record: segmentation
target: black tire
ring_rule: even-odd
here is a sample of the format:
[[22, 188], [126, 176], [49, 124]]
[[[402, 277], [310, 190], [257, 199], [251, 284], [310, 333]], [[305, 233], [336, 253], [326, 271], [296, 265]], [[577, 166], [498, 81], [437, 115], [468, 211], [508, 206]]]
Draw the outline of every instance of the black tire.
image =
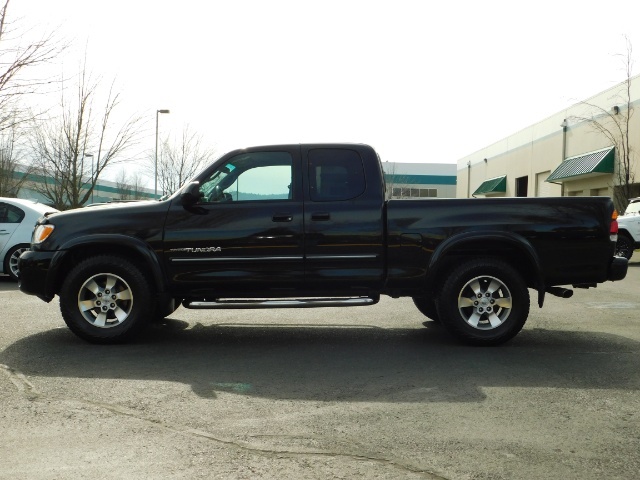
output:
[[103, 255], [86, 259], [72, 269], [68, 274], [59, 293], [60, 299], [60, 309], [66, 324], [76, 335], [92, 343], [106, 344], [121, 343], [131, 340], [145, 328], [154, 312], [152, 289], [138, 267], [122, 257], [110, 255]]
[[440, 323], [440, 319], [437, 311], [435, 299], [432, 297], [412, 297], [414, 303], [418, 310], [426, 317], [431, 320], [435, 322]]
[[631, 237], [624, 233], [619, 233], [618, 238], [616, 244], [616, 248], [615, 255], [629, 259], [632, 257], [634, 250], [634, 243]]
[[468, 261], [455, 268], [445, 281], [437, 302], [438, 313], [442, 324], [453, 334], [466, 343], [481, 346], [497, 345], [512, 339], [523, 327], [529, 314], [530, 300], [527, 286], [520, 274], [511, 266], [502, 260], [485, 258]]
[[29, 244], [18, 244], [10, 249], [7, 254], [4, 260], [3, 270], [12, 280], [17, 281], [19, 280], [19, 275], [18, 260], [21, 254], [25, 251], [29, 250], [30, 246]]

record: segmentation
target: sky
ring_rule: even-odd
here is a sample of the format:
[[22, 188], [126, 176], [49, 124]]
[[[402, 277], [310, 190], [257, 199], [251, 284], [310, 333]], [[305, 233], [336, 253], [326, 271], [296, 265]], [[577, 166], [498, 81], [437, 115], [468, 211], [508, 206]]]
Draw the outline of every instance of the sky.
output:
[[156, 109], [171, 110], [159, 118], [160, 137], [177, 133], [187, 125], [201, 134], [204, 141], [221, 153], [232, 149], [265, 144], [317, 142], [350, 142], [371, 144], [387, 162], [451, 163], [624, 80], [625, 34], [637, 50], [631, 55], [640, 69], [640, 2], [636, 0], [583, 1], [509, 1], [327, 0], [319, 1], [253, 0], [163, 1], [11, 0], [9, 15], [36, 31], [53, 30], [72, 44], [51, 69], [74, 70], [85, 53], [92, 73], [109, 83], [114, 77], [123, 99], [121, 108], [131, 114], [139, 113], [148, 119], [141, 144], [130, 155], [135, 158], [154, 149]]

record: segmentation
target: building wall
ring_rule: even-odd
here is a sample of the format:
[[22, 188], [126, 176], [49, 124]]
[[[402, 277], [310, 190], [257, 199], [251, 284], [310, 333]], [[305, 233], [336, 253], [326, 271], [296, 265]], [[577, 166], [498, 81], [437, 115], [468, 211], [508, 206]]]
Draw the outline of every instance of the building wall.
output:
[[[613, 113], [612, 107], [619, 106], [622, 114], [626, 115], [626, 83], [621, 83], [582, 102], [574, 105], [457, 161], [457, 198], [469, 198], [485, 180], [505, 175], [507, 180], [506, 192], [492, 196], [516, 196], [516, 179], [527, 176], [527, 196], [598, 195], [612, 196], [616, 175], [608, 174], [565, 180], [563, 186], [544, 182], [550, 173], [554, 171], [564, 159], [612, 146], [613, 142], [582, 119], [594, 117], [607, 126], [607, 113]], [[640, 152], [640, 112], [630, 118], [630, 136], [632, 151]], [[631, 79], [630, 99], [634, 110], [640, 107], [640, 75]], [[639, 158], [635, 155], [635, 177], [640, 180]], [[563, 125], [565, 121], [567, 126], [564, 132]]]
[[[127, 188], [122, 188], [115, 182], [104, 180], [99, 180], [95, 187], [92, 195], [87, 204], [94, 203], [110, 202], [124, 198], [132, 198], [136, 195], [144, 199], [154, 199], [154, 194], [153, 189], [147, 188], [143, 188], [139, 191], [135, 192]], [[19, 198], [35, 200], [44, 203], [50, 201], [38, 192], [37, 184], [47, 181], [46, 176], [32, 173], [27, 176], [28, 180], [23, 185], [18, 193]], [[20, 171], [17, 176], [23, 175]]]
[[456, 198], [456, 165], [452, 164], [428, 163], [405, 163], [383, 162], [383, 168], [385, 175], [387, 198], [413, 198], [417, 199], [436, 198]]

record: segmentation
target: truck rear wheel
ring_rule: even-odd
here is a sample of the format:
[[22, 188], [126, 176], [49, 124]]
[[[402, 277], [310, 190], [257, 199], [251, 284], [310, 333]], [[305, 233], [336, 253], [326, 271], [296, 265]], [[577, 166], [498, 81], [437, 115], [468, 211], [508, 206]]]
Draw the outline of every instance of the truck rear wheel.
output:
[[437, 302], [438, 311], [442, 324], [453, 334], [466, 343], [477, 345], [497, 345], [505, 342], [512, 338], [523, 328], [528, 316], [530, 304], [529, 294], [525, 281], [515, 269], [502, 260], [485, 258], [467, 261], [454, 269], [445, 282]]
[[110, 255], [104, 255], [86, 259], [73, 268], [67, 275], [60, 292], [60, 309], [66, 324], [76, 335], [90, 342], [103, 344], [124, 342], [132, 339], [146, 326], [153, 311], [152, 294], [149, 284], [138, 267], [121, 257]]

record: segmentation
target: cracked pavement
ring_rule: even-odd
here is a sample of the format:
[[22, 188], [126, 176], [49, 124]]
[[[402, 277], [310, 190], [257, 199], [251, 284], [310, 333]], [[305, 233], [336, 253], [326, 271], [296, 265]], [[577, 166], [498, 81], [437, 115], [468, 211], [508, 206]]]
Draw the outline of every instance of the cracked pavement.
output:
[[422, 326], [423, 319], [409, 299], [384, 299], [375, 307], [242, 311], [191, 311], [180, 308], [166, 321], [153, 327], [142, 340], [132, 345], [96, 346], [82, 342], [65, 328], [55, 299], [50, 305], [20, 293], [15, 285], [0, 277], [0, 479], [278, 478], [315, 479], [341, 478], [428, 479], [634, 478], [640, 469], [640, 278], [640, 263], [632, 263], [627, 280], [577, 292], [570, 300], [548, 297], [544, 309], [534, 308], [522, 334], [497, 349], [460, 346], [432, 323]]

